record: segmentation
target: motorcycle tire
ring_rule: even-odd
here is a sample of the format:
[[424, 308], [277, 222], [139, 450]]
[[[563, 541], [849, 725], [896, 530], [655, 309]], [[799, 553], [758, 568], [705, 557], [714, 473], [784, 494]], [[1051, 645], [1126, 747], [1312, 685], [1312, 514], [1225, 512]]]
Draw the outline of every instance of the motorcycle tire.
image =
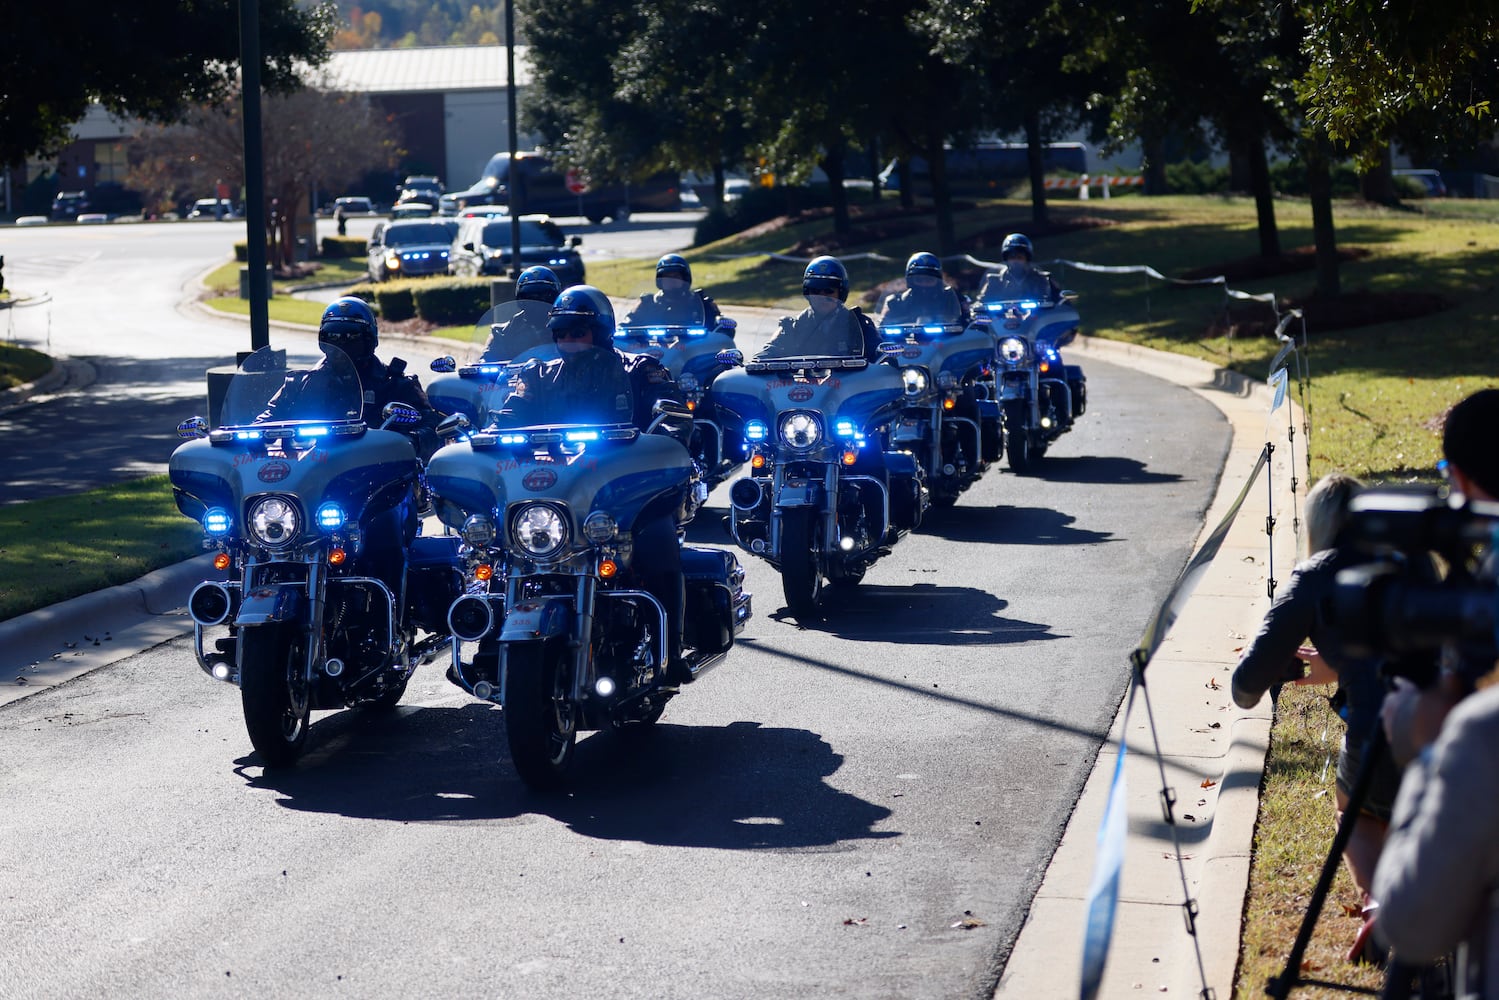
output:
[[571, 683], [568, 673], [568, 651], [564, 642], [516, 643], [508, 651], [503, 708], [510, 754], [518, 775], [527, 786], [538, 792], [555, 790], [562, 785], [575, 754], [577, 731], [577, 708], [569, 702]]
[[781, 576], [786, 604], [792, 615], [800, 621], [814, 617], [821, 597], [822, 577], [820, 562], [820, 543], [814, 523], [815, 514], [807, 509], [794, 509], [784, 512], [781, 536]]
[[1018, 417], [1010, 419], [1011, 414], [1018, 412], [1018, 408], [1006, 413], [1006, 449], [1008, 453], [1008, 462], [1012, 471], [1019, 475], [1026, 475], [1032, 473], [1039, 458], [1030, 433], [1023, 420]]
[[268, 768], [288, 767], [295, 764], [305, 750], [310, 722], [310, 705], [304, 691], [300, 706], [293, 694], [293, 675], [299, 676], [305, 664], [305, 638], [299, 626], [283, 624], [245, 628], [239, 634], [240, 669], [242, 705], [246, 727], [252, 744]]

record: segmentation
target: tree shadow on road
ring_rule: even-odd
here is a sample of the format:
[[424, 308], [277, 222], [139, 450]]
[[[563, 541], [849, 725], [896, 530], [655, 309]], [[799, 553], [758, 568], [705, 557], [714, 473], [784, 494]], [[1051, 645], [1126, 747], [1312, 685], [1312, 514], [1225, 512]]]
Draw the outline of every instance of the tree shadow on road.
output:
[[1117, 540], [1111, 533], [1072, 527], [1075, 516], [1057, 510], [1035, 507], [988, 507], [964, 506], [960, 504], [950, 509], [928, 511], [918, 532], [958, 542], [1000, 545], [1086, 545]]
[[1183, 481], [1181, 476], [1174, 473], [1152, 472], [1139, 460], [1121, 456], [1053, 456], [1039, 463], [1036, 478], [1051, 482], [1109, 485], [1145, 485]]
[[255, 753], [236, 760], [236, 771], [251, 789], [273, 791], [286, 809], [389, 821], [479, 824], [501, 827], [549, 816], [587, 837], [662, 845], [740, 850], [838, 850], [845, 841], [899, 836], [897, 832], [874, 830], [892, 811], [831, 787], [826, 779], [838, 770], [844, 758], [816, 733], [743, 721], [720, 727], [678, 726], [665, 721], [640, 734], [594, 733], [580, 740], [568, 789], [543, 796], [522, 785], [510, 762], [501, 711], [477, 702], [460, 707], [406, 707], [384, 716], [345, 711], [315, 721], [310, 738], [315, 744], [297, 768], [266, 770]]
[[819, 617], [800, 620], [792, 618], [785, 607], [769, 615], [772, 620], [795, 623], [808, 630], [825, 632], [850, 641], [928, 645], [1005, 645], [1063, 638], [1044, 624], [1005, 617], [999, 613], [1009, 606], [1006, 600], [974, 588], [918, 583], [908, 586], [863, 585], [846, 591], [825, 590]]

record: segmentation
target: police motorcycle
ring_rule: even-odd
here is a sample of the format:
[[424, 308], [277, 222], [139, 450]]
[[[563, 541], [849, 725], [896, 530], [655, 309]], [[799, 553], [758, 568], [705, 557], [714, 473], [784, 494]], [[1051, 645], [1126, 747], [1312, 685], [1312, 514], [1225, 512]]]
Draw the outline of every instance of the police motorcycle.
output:
[[880, 320], [881, 353], [899, 367], [904, 390], [903, 408], [891, 431], [890, 447], [908, 451], [920, 462], [933, 504], [948, 507], [1003, 453], [1002, 415], [994, 391], [994, 341], [982, 327], [965, 325], [957, 295], [943, 295], [928, 306], [912, 308], [904, 303], [887, 302]]
[[1064, 364], [1058, 350], [1076, 338], [1079, 320], [1072, 292], [1063, 292], [1056, 302], [980, 296], [974, 307], [973, 326], [990, 333], [995, 345], [995, 367], [998, 397], [1002, 411], [1010, 469], [1019, 474], [1032, 473], [1053, 442], [1072, 428], [1076, 419], [1086, 411], [1086, 379], [1080, 366]]
[[726, 352], [726, 360], [744, 367], [720, 376], [715, 385], [716, 403], [742, 426], [750, 473], [731, 485], [729, 530], [738, 545], [773, 564], [780, 572], [787, 606], [798, 620], [815, 615], [826, 581], [841, 588], [858, 585], [870, 565], [888, 553], [901, 536], [918, 526], [929, 502], [921, 466], [911, 454], [887, 445], [888, 428], [906, 405], [905, 383], [897, 366], [866, 361], [862, 349], [837, 336], [795, 344], [790, 337], [796, 327], [789, 316], [774, 321], [769, 345], [746, 364], [738, 351]]
[[745, 455], [737, 435], [727, 433], [712, 401], [711, 388], [717, 377], [731, 367], [718, 359], [722, 351], [734, 349], [737, 324], [732, 318], [722, 317], [710, 328], [707, 324], [701, 299], [691, 291], [669, 298], [652, 289], [636, 295], [616, 326], [615, 343], [623, 351], [651, 355], [670, 371], [694, 416], [690, 449], [701, 470], [702, 479], [710, 489], [729, 477], [744, 462]]
[[635, 730], [656, 722], [673, 696], [725, 658], [751, 614], [751, 595], [743, 590], [744, 573], [732, 552], [683, 545], [680, 558], [685, 580], [681, 672], [669, 673], [666, 608], [640, 584], [636, 569], [654, 554], [635, 545], [635, 531], [663, 513], [674, 510], [678, 525], [688, 521], [707, 493], [694, 488], [694, 462], [682, 443], [690, 432], [691, 413], [679, 405], [662, 402], [647, 433], [631, 425], [546, 425], [510, 428], [477, 426], [435, 454], [427, 467], [439, 518], [462, 536], [466, 591], [447, 611], [452, 634], [450, 680], [476, 697], [502, 706], [512, 760], [522, 780], [539, 791], [560, 786], [572, 761], [579, 731], [612, 729]]
[[481, 426], [486, 412], [499, 407], [508, 393], [510, 380], [514, 373], [531, 361], [550, 361], [559, 355], [545, 324], [551, 306], [542, 301], [519, 300], [502, 303], [485, 312], [477, 322], [465, 352], [469, 360], [461, 363], [450, 355], [434, 359], [429, 366], [437, 376], [427, 386], [428, 399], [437, 410], [446, 414], [461, 414], [472, 426]]
[[446, 609], [461, 590], [456, 538], [417, 538], [421, 467], [415, 445], [400, 429], [417, 427], [421, 415], [409, 404], [387, 404], [380, 427], [367, 426], [362, 419], [363, 393], [355, 366], [338, 347], [320, 345], [325, 355], [316, 369], [288, 369], [284, 352], [263, 348], [245, 359], [226, 388], [218, 427], [196, 416], [178, 425], [182, 443], [169, 458], [169, 476], [178, 510], [201, 523], [214, 566], [227, 577], [200, 583], [188, 598], [197, 662], [211, 677], [240, 687], [244, 719], [251, 742], [268, 767], [290, 766], [305, 750], [311, 711], [358, 706], [393, 708], [419, 663], [430, 662], [448, 643]]

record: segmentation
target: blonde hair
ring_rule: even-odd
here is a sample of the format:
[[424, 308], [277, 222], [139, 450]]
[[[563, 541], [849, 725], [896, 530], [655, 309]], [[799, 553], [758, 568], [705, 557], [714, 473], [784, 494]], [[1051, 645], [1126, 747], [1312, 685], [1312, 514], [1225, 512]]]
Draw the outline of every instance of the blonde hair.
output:
[[1331, 473], [1321, 478], [1307, 493], [1304, 504], [1304, 519], [1307, 531], [1308, 552], [1314, 553], [1332, 547], [1346, 522], [1349, 502], [1364, 486], [1363, 482], [1355, 477], [1342, 473]]

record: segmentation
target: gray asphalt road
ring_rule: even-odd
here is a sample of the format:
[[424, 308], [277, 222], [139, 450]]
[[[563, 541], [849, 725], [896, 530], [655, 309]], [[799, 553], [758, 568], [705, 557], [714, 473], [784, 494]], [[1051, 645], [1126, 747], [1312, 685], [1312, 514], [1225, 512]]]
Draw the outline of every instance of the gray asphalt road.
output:
[[[746, 562], [757, 611], [730, 660], [679, 697], [642, 746], [594, 735], [581, 744], [575, 788], [556, 798], [530, 795], [507, 767], [501, 715], [445, 682], [439, 666], [422, 668], [395, 714], [331, 713], [313, 725], [314, 752], [294, 772], [265, 774], [247, 745], [234, 691], [202, 676], [185, 642], [171, 643], [0, 709], [0, 919], [9, 953], [0, 996], [263, 996], [988, 997], [1126, 684], [1126, 655], [1187, 556], [1225, 453], [1227, 425], [1202, 398], [1123, 369], [1089, 362], [1090, 411], [1029, 479], [994, 469], [951, 510], [936, 513], [810, 629], [782, 616], [778, 577], [762, 562]], [[722, 487], [694, 525], [693, 540], [721, 544]]]

